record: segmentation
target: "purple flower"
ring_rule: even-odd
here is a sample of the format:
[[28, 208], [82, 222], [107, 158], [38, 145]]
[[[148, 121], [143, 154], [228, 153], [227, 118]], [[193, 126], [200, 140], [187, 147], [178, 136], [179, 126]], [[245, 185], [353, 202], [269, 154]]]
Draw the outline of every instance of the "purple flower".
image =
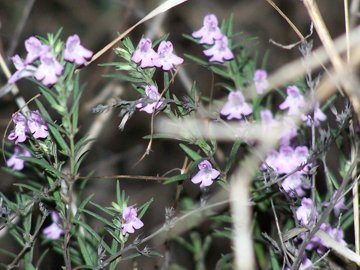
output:
[[137, 217], [137, 209], [132, 207], [126, 207], [123, 212], [122, 215], [122, 220], [123, 218], [122, 225], [122, 234], [124, 235], [127, 233], [134, 233], [135, 231], [135, 229], [139, 229], [144, 226], [143, 222]]
[[309, 114], [310, 115], [306, 115], [302, 114], [301, 117], [304, 122], [306, 122], [307, 126], [311, 126], [313, 120], [316, 127], [320, 125], [320, 122], [324, 121], [328, 118], [326, 116], [321, 110], [318, 102], [316, 102], [314, 110], [313, 115]]
[[296, 217], [299, 221], [300, 223], [304, 225], [308, 225], [314, 222], [317, 216], [317, 212], [313, 204], [313, 201], [309, 198], [302, 198], [301, 202], [301, 206], [297, 208], [296, 213]]
[[158, 53], [157, 51], [158, 57], [153, 59], [154, 65], [158, 67], [162, 67], [163, 70], [167, 71], [171, 69], [173, 69], [178, 65], [182, 64], [184, 60], [174, 54], [173, 53], [173, 46], [171, 42], [169, 41], [162, 41], [159, 46], [158, 49]]
[[205, 160], [201, 162], [200, 162], [198, 166], [199, 170], [197, 174], [196, 175], [192, 177], [191, 181], [195, 184], [201, 183], [200, 186], [200, 188], [207, 187], [205, 186], [210, 186], [213, 182], [220, 174], [215, 168], [214, 170], [210, 162], [206, 160]]
[[195, 38], [201, 38], [199, 42], [199, 43], [204, 44], [208, 44], [210, 45], [214, 43], [214, 40], [219, 39], [223, 36], [222, 35], [221, 31], [218, 26], [218, 21], [215, 15], [213, 14], [209, 14], [204, 17], [203, 23], [203, 27], [197, 31], [193, 32], [192, 35]]
[[42, 42], [35, 37], [29, 37], [25, 42], [25, 47], [28, 53], [26, 58], [25, 63], [30, 64], [43, 55], [49, 52], [50, 52], [50, 47], [41, 43]]
[[154, 67], [154, 59], [156, 59], [159, 57], [157, 53], [152, 49], [152, 42], [150, 39], [146, 38], [142, 38], [139, 43], [131, 58], [131, 60], [138, 64], [141, 63], [140, 66], [142, 68], [150, 67]]
[[[288, 127], [282, 131], [280, 141], [280, 145], [284, 146], [286, 145], [290, 145], [290, 140], [297, 136], [297, 126], [291, 118], [284, 118], [284, 121]], [[268, 131], [266, 130], [270, 130], [273, 128], [278, 128], [280, 124], [276, 119], [274, 119], [272, 112], [269, 110], [265, 109], [265, 110], [260, 111], [260, 115], [263, 126], [264, 133]]]
[[13, 121], [15, 125], [15, 129], [12, 131], [10, 133], [8, 137], [9, 140], [15, 140], [15, 144], [20, 143], [25, 141], [27, 137], [26, 134], [28, 131], [27, 121], [26, 117], [22, 114], [18, 112], [16, 112], [12, 114], [12, 121]]
[[145, 93], [147, 97], [148, 98], [143, 98], [139, 100], [141, 102], [136, 105], [137, 108], [140, 108], [140, 111], [144, 111], [150, 114], [152, 113], [161, 106], [162, 106], [163, 102], [156, 86], [152, 85], [146, 85], [145, 88]]
[[[346, 243], [343, 238], [344, 237], [342, 229], [334, 228], [333, 228], [328, 224], [324, 223], [320, 225], [320, 230], [324, 231], [326, 233], [332, 238], [339, 243], [345, 247]], [[315, 250], [318, 254], [322, 255], [327, 251], [327, 247], [326, 247], [324, 242], [316, 235], [314, 235], [310, 240], [306, 246], [307, 251], [308, 250]], [[301, 238], [304, 239], [306, 235], [301, 235]]]
[[[347, 210], [348, 209], [346, 205], [345, 204], [345, 198], [343, 196], [339, 196], [341, 197], [337, 200], [333, 209], [335, 216], [338, 217], [343, 210]], [[324, 206], [327, 207], [331, 204], [329, 203], [334, 200], [335, 196], [336, 196], [338, 191], [335, 191], [332, 196], [329, 202], [324, 203]]]
[[33, 66], [25, 63], [25, 61], [18, 56], [20, 55], [16, 55], [11, 58], [11, 59], [17, 71], [12, 75], [8, 81], [9, 84], [13, 84], [17, 81], [25, 77], [33, 76], [36, 70], [36, 67]]
[[48, 135], [48, 128], [47, 124], [42, 117], [39, 111], [37, 110], [31, 112], [31, 117], [28, 122], [28, 127], [30, 131], [36, 139], [41, 138], [46, 138]]
[[14, 153], [7, 162], [6, 161], [8, 167], [12, 168], [13, 170], [20, 171], [24, 168], [25, 161], [19, 158], [20, 156], [31, 157], [31, 153], [25, 149], [22, 148], [18, 146], [15, 146]]
[[279, 105], [280, 110], [290, 109], [288, 111], [288, 115], [297, 115], [299, 112], [301, 108], [305, 107], [305, 100], [303, 96], [297, 86], [293, 85], [287, 88], [287, 96], [284, 102]]
[[43, 234], [44, 234], [46, 238], [50, 239], [55, 240], [59, 239], [62, 233], [63, 235], [64, 231], [61, 225], [60, 218], [59, 214], [55, 211], [52, 211], [51, 214], [52, 224], [47, 227], [43, 230]]
[[42, 81], [45, 86], [54, 85], [57, 81], [59, 76], [62, 74], [63, 70], [63, 66], [58, 62], [53, 54], [49, 52], [49, 53], [42, 55], [40, 58], [41, 63], [37, 70], [35, 74], [35, 78]]
[[285, 178], [285, 179], [281, 184], [282, 187], [287, 194], [291, 197], [301, 197], [305, 196], [305, 190], [303, 189], [308, 189], [312, 186], [307, 182], [306, 182], [302, 174], [297, 172]]
[[222, 36], [222, 37], [216, 40], [215, 41], [215, 45], [212, 47], [206, 50], [204, 50], [204, 54], [207, 56], [212, 57], [208, 60], [211, 62], [218, 62], [223, 63], [225, 59], [226, 60], [230, 60], [234, 58], [234, 56], [228, 46], [228, 40], [226, 36]]
[[255, 71], [253, 79], [257, 93], [259, 94], [263, 94], [263, 93], [269, 86], [269, 84], [267, 78], [267, 73], [266, 71], [262, 69], [259, 69]]
[[86, 61], [92, 57], [93, 53], [93, 52], [80, 45], [80, 40], [79, 36], [75, 34], [76, 35], [69, 36], [67, 40], [66, 45], [64, 52], [64, 60], [74, 63], [77, 65], [81, 65], [85, 63]]
[[250, 105], [245, 101], [244, 97], [241, 92], [237, 91], [231, 91], [228, 96], [228, 100], [223, 107], [220, 112], [220, 114], [227, 116], [228, 121], [229, 120], [234, 118], [237, 119], [242, 119], [244, 115], [248, 115], [252, 113], [252, 109]]

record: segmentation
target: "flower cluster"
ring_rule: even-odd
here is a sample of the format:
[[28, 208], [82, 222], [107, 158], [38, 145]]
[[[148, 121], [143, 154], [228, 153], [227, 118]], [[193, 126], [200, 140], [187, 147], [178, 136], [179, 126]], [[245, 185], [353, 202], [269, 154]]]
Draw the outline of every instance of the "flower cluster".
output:
[[213, 181], [220, 175], [220, 172], [213, 168], [210, 162], [206, 160], [199, 162], [198, 168], [199, 170], [196, 175], [193, 176], [191, 180], [194, 184], [196, 184], [200, 183], [200, 188], [206, 187], [212, 185]]
[[[65, 67], [56, 59], [56, 55], [52, 52], [49, 46], [44, 44], [38, 39], [35, 37], [30, 37], [25, 42], [25, 46], [27, 53], [25, 60], [24, 60], [18, 55], [13, 56], [12, 59], [14, 65], [17, 71], [12, 75], [8, 81], [9, 84], [13, 84], [17, 81], [25, 77], [33, 76], [40, 81], [46, 86], [54, 85], [62, 74]], [[87, 59], [92, 58], [92, 52], [80, 45], [80, 38], [76, 35], [68, 37], [63, 57], [65, 61], [71, 62], [80, 65], [85, 63]]]
[[[318, 213], [313, 203], [312, 199], [303, 197], [301, 201], [301, 205], [296, 210], [296, 217], [302, 225], [309, 225], [314, 224], [318, 216]], [[328, 223], [324, 223], [320, 225], [320, 230], [324, 231], [331, 237], [342, 245], [346, 245], [346, 242], [344, 240], [344, 235], [342, 229], [336, 228], [332, 228]], [[307, 250], [315, 250], [318, 254], [322, 255], [326, 252], [327, 248], [323, 242], [318, 236], [314, 235], [307, 244], [306, 247]], [[299, 237], [303, 240], [305, 239], [303, 234]]]
[[[304, 97], [301, 93], [298, 87], [294, 85], [292, 85], [287, 88], [287, 96], [284, 102], [279, 105], [280, 110], [284, 110], [288, 109], [287, 113], [289, 116], [293, 115], [297, 115], [303, 110], [308, 108]], [[326, 120], [327, 118], [326, 116], [321, 110], [318, 102], [316, 102], [314, 107], [314, 111], [313, 115], [307, 114], [309, 115], [301, 114], [302, 120], [309, 126], [311, 126], [311, 122], [314, 122], [315, 126], [319, 126], [321, 122]]]
[[[15, 144], [17, 144], [25, 142], [29, 133], [36, 139], [42, 139], [48, 137], [48, 127], [46, 123], [38, 110], [29, 112], [29, 117], [26, 117], [23, 113], [17, 112], [12, 115], [12, 121], [14, 122], [15, 126], [14, 130], [11, 131], [7, 139], [14, 141], [15, 139]], [[14, 170], [22, 170], [24, 167], [24, 160], [18, 158], [21, 156], [25, 156], [30, 157], [31, 155], [29, 151], [18, 146], [16, 146], [13, 154], [7, 162], [7, 166], [12, 168]]]
[[135, 63], [139, 64], [141, 68], [156, 67], [161, 67], [164, 71], [168, 71], [174, 69], [179, 65], [183, 63], [184, 60], [173, 53], [173, 44], [169, 41], [163, 41], [159, 44], [157, 54], [152, 47], [152, 41], [147, 38], [142, 38], [139, 43], [131, 58]]
[[228, 38], [223, 34], [218, 26], [218, 22], [217, 17], [213, 14], [209, 14], [204, 17], [203, 24], [202, 28], [192, 33], [193, 38], [200, 38], [199, 43], [201, 44], [214, 45], [206, 50], [204, 50], [204, 54], [209, 57], [210, 57], [209, 62], [218, 62], [222, 63], [226, 60], [230, 60], [234, 58], [234, 56], [228, 45]]
[[267, 166], [271, 167], [277, 174], [281, 175], [288, 175], [282, 183], [283, 189], [292, 197], [298, 196], [299, 197], [303, 197], [305, 193], [304, 189], [310, 188], [309, 184], [307, 181], [306, 175], [309, 171], [310, 165], [306, 165], [306, 162], [309, 156], [309, 152], [307, 146], [299, 146], [295, 148], [288, 145], [285, 145], [280, 147], [279, 151], [271, 151], [265, 160], [265, 164], [262, 165], [262, 169], [267, 168]]

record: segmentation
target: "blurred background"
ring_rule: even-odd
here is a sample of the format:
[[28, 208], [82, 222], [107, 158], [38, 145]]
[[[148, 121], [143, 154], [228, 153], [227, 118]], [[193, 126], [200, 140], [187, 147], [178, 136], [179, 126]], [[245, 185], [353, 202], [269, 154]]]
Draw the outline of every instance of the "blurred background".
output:
[[[15, 54], [25, 55], [24, 41], [29, 37], [35, 35], [44, 36], [48, 33], [55, 33], [62, 27], [61, 39], [65, 41], [69, 35], [78, 34], [84, 46], [96, 53], [120, 33], [138, 21], [161, 2], [153, 0], [16, 0], [0, 0], [0, 53], [5, 59], [11, 71], [15, 70], [9, 58]], [[159, 18], [152, 19], [139, 27], [129, 35], [135, 45], [145, 33], [155, 38], [168, 33], [178, 55], [183, 57], [183, 53], [191, 53], [202, 57], [201, 49], [181, 36], [184, 34], [190, 34], [201, 27], [203, 18], [208, 13], [215, 13], [220, 21], [234, 14], [234, 30], [258, 38], [253, 44], [257, 46], [259, 66], [264, 55], [268, 52], [267, 70], [271, 72], [288, 62], [300, 56], [298, 49], [284, 50], [269, 43], [269, 38], [284, 45], [298, 41], [298, 37], [285, 21], [265, 0], [191, 0], [186, 3], [174, 8]], [[118, 128], [120, 120], [116, 109], [107, 114], [105, 123], [81, 171], [85, 174], [95, 170], [95, 175], [162, 175], [174, 168], [181, 168], [184, 157], [183, 152], [176, 143], [169, 141], [154, 141], [151, 154], [138, 164], [134, 166], [143, 154], [149, 141], [141, 138], [150, 133], [150, 116], [144, 113], [136, 113], [122, 132]], [[118, 81], [102, 77], [106, 73], [110, 73], [115, 71], [98, 65], [116, 60], [115, 54], [110, 50], [91, 65], [81, 70], [81, 80], [85, 88], [80, 114], [81, 134], [85, 134], [100, 115], [91, 113], [91, 108], [100, 103], [105, 103], [113, 97], [118, 96], [126, 100], [134, 100], [138, 97], [131, 87]], [[140, 204], [153, 197], [155, 200], [144, 218], [145, 227], [140, 231], [145, 237], [165, 221], [165, 207], [173, 205], [175, 198], [175, 185], [166, 186], [159, 182], [134, 180], [121, 180], [121, 186], [130, 197], [130, 204]], [[319, 0], [318, 3], [333, 38], [344, 32], [343, 1], [337, 0], [329, 1]], [[305, 36], [309, 33], [310, 21], [305, 9], [299, 0], [274, 0]], [[115, 179], [98, 179], [89, 181], [84, 195], [95, 193], [93, 200], [106, 207], [115, 199]], [[211, 87], [210, 72], [187, 61], [183, 67], [191, 80], [196, 80], [200, 91], [207, 93]], [[174, 243], [169, 246], [152, 246], [151, 241], [148, 246], [163, 253], [167, 248], [172, 255], [171, 260], [188, 269], [193, 269], [191, 255]], [[0, 133], [3, 137], [12, 113], [18, 110], [12, 94], [8, 94], [0, 99]], [[213, 269], [220, 255], [231, 251], [229, 242], [221, 239], [211, 246], [207, 269]], [[0, 171], [0, 191], [11, 198], [16, 179]], [[163, 258], [148, 258], [142, 257], [137, 261], [138, 269], [160, 269], [164, 264]], [[25, 79], [17, 83], [22, 95], [27, 101], [37, 94], [36, 88]], [[183, 196], [196, 199], [200, 196], [198, 187], [189, 182], [184, 185]], [[7, 236], [0, 236], [0, 246], [14, 251], [18, 250], [18, 246]], [[58, 262], [62, 260], [62, 256], [50, 254], [47, 263], [48, 269], [58, 269]], [[185, 85], [178, 78], [172, 90], [178, 93], [185, 93]], [[200, 224], [198, 229], [205, 236], [209, 229], [205, 224]], [[7, 81], [4, 74], [0, 71], [0, 87], [5, 85]], [[215, 96], [225, 96], [225, 91], [215, 87]], [[314, 36], [314, 47], [319, 46], [319, 40]], [[100, 225], [94, 221], [89, 222], [95, 228]], [[1, 160], [0, 165], [5, 166], [5, 161]], [[131, 269], [130, 264], [122, 269]], [[0, 257], [0, 261], [5, 262], [5, 258]], [[34, 104], [30, 104], [30, 108], [34, 109]]]

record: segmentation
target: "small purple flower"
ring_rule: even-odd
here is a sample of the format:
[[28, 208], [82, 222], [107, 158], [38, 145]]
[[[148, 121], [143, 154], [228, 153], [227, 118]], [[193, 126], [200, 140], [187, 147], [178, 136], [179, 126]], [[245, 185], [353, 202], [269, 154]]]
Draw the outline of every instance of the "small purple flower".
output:
[[37, 70], [35, 74], [35, 78], [38, 80], [42, 81], [45, 86], [49, 86], [55, 84], [57, 81], [59, 76], [62, 74], [63, 70], [63, 66], [56, 60], [55, 56], [51, 53], [47, 53], [47, 54], [41, 56], [40, 59], [41, 63]]
[[18, 146], [15, 146], [14, 153], [6, 163], [8, 164], [6, 165], [16, 171], [21, 171], [24, 167], [25, 161], [19, 158], [20, 156], [31, 157], [31, 153], [25, 149], [22, 148]]
[[16, 112], [12, 114], [12, 121], [13, 121], [15, 125], [15, 129], [12, 131], [10, 133], [8, 137], [9, 140], [15, 140], [16, 145], [17, 144], [25, 141], [27, 137], [26, 134], [28, 131], [27, 121], [26, 117], [22, 114], [18, 112]]
[[301, 206], [297, 208], [296, 213], [296, 217], [299, 221], [300, 223], [304, 225], [308, 225], [314, 222], [317, 216], [317, 212], [313, 204], [313, 201], [309, 198], [305, 198], [304, 196], [301, 201]]
[[18, 56], [20, 55], [16, 55], [11, 58], [11, 59], [17, 71], [12, 75], [8, 81], [9, 84], [13, 84], [17, 81], [25, 77], [33, 76], [36, 70], [36, 67], [33, 66], [25, 63], [25, 61]]
[[144, 226], [143, 222], [137, 217], [137, 209], [132, 207], [126, 207], [123, 212], [122, 215], [123, 222], [122, 225], [122, 234], [124, 235], [127, 233], [134, 233], [135, 231], [135, 229], [139, 229]]
[[265, 90], [269, 87], [269, 83], [267, 79], [267, 73], [266, 71], [262, 69], [259, 69], [255, 71], [253, 79], [255, 85], [256, 91], [259, 94], [263, 94]]
[[210, 162], [206, 160], [200, 162], [198, 166], [199, 170], [197, 174], [196, 175], [192, 177], [191, 181], [195, 184], [201, 183], [199, 188], [207, 187], [205, 186], [210, 186], [213, 182], [220, 174], [220, 172], [213, 168]]
[[41, 138], [46, 138], [48, 135], [48, 128], [47, 124], [43, 118], [38, 110], [31, 112], [31, 117], [28, 122], [28, 127], [30, 131], [36, 139]]
[[301, 117], [304, 122], [306, 122], [307, 126], [311, 126], [313, 120], [315, 125], [315, 126], [319, 126], [321, 121], [322, 122], [324, 121], [328, 118], [327, 117], [321, 110], [318, 101], [315, 105], [314, 111], [312, 115], [310, 114], [306, 115], [302, 114]]
[[304, 178], [302, 174], [297, 172], [297, 173], [292, 174], [285, 178], [285, 179], [281, 184], [282, 187], [287, 194], [291, 197], [301, 197], [305, 196], [305, 190], [303, 189], [308, 189], [311, 187], [310, 183], [307, 183]]
[[234, 56], [228, 46], [228, 40], [226, 36], [222, 36], [222, 37], [216, 40], [215, 41], [215, 45], [212, 47], [206, 50], [204, 50], [204, 54], [207, 56], [212, 57], [208, 60], [211, 62], [218, 62], [223, 63], [225, 59], [226, 60], [230, 60], [234, 58]]
[[158, 67], [162, 67], [163, 70], [167, 71], [171, 69], [173, 69], [178, 65], [182, 64], [184, 60], [180, 57], [176, 56], [173, 52], [173, 46], [171, 42], [169, 41], [162, 41], [159, 46], [157, 51], [158, 57], [154, 59], [154, 65]]
[[[326, 233], [332, 238], [339, 243], [344, 246], [346, 246], [346, 242], [344, 241], [344, 237], [342, 229], [333, 228], [328, 224], [324, 223], [320, 225], [320, 230], [324, 231]], [[306, 246], [307, 251], [308, 250], [315, 250], [318, 254], [322, 255], [326, 252], [328, 248], [326, 247], [324, 242], [316, 235], [314, 235]], [[304, 239], [304, 235], [301, 235], [301, 238]]]
[[140, 111], [144, 111], [150, 114], [152, 113], [157, 109], [162, 106], [163, 102], [156, 86], [152, 85], [146, 85], [145, 88], [145, 93], [147, 97], [148, 98], [143, 98], [139, 100], [141, 102], [136, 105], [137, 108], [140, 108]]
[[218, 22], [217, 17], [213, 14], [209, 14], [204, 17], [203, 23], [203, 27], [197, 31], [193, 32], [192, 35], [195, 38], [201, 38], [199, 42], [199, 43], [212, 45], [216, 39], [221, 39], [222, 35], [221, 31], [218, 26]]
[[[345, 204], [345, 198], [342, 196], [340, 196], [340, 197], [336, 203], [333, 209], [335, 216], [338, 217], [343, 210], [347, 210], [348, 209], [346, 205]], [[331, 201], [333, 201], [335, 197], [336, 196], [338, 191], [335, 191], [332, 196], [329, 202], [324, 203], [324, 206], [327, 207], [329, 206]]]
[[228, 96], [228, 100], [223, 107], [220, 112], [221, 115], [226, 115], [228, 120], [235, 118], [236, 119], [242, 119], [243, 117], [252, 113], [252, 109], [250, 105], [245, 101], [244, 97], [241, 92], [237, 91], [231, 91]]
[[50, 52], [50, 47], [41, 43], [41, 41], [35, 37], [29, 37], [25, 42], [25, 47], [28, 53], [25, 62], [26, 64], [30, 64], [43, 55], [49, 52]]
[[51, 214], [52, 224], [47, 227], [43, 230], [43, 233], [47, 239], [56, 240], [60, 238], [60, 237], [64, 232], [64, 231], [61, 225], [61, 222], [59, 214], [55, 211], [52, 211]]
[[131, 60], [140, 65], [141, 68], [152, 67], [154, 67], [154, 59], [156, 59], [159, 57], [157, 53], [152, 49], [152, 42], [150, 39], [146, 38], [142, 38], [139, 43], [131, 58]]
[[87, 49], [80, 44], [80, 40], [79, 36], [75, 34], [76, 35], [69, 36], [67, 40], [66, 45], [64, 52], [64, 60], [74, 63], [77, 65], [81, 65], [85, 63], [86, 63], [86, 61], [92, 57], [93, 53], [93, 52]]
[[[297, 129], [298, 129], [295, 123], [289, 118], [284, 118], [284, 122], [289, 127], [282, 131], [280, 141], [280, 145], [284, 146], [289, 145], [292, 139], [297, 136]], [[263, 126], [263, 128], [264, 132], [268, 132], [267, 131], [272, 129], [273, 128], [278, 128], [280, 124], [274, 117], [271, 111], [267, 109], [260, 111], [260, 115]]]
[[297, 115], [299, 112], [301, 108], [305, 107], [306, 103], [304, 98], [297, 86], [293, 85], [287, 88], [287, 96], [284, 102], [279, 105], [280, 110], [290, 109], [288, 111], [288, 115]]

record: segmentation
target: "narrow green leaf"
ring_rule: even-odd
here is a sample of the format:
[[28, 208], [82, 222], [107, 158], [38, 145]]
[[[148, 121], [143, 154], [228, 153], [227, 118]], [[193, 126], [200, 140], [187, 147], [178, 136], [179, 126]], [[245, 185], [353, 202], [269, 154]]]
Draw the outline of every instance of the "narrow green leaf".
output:
[[235, 141], [230, 152], [230, 154], [226, 165], [225, 172], [226, 173], [230, 172], [229, 171], [236, 161], [236, 156], [241, 145], [241, 141], [240, 140], [236, 140], [238, 141]]
[[176, 175], [171, 177], [163, 183], [165, 184], [169, 184], [180, 181], [185, 180], [190, 178], [189, 174], [185, 173], [185, 174]]
[[80, 251], [84, 260], [87, 265], [92, 266], [96, 266], [96, 262], [97, 254], [88, 249], [87, 245], [84, 242], [78, 234], [77, 237], [77, 241], [79, 245], [80, 249]]
[[94, 237], [97, 241], [98, 242], [102, 245], [107, 252], [111, 253], [111, 249], [102, 239], [95, 230], [93, 230], [90, 226], [83, 222], [79, 220], [74, 220], [73, 222], [76, 224], [80, 225], [82, 227]]
[[197, 153], [187, 146], [183, 144], [179, 144], [179, 145], [192, 160], [196, 161], [202, 159], [202, 157]]

